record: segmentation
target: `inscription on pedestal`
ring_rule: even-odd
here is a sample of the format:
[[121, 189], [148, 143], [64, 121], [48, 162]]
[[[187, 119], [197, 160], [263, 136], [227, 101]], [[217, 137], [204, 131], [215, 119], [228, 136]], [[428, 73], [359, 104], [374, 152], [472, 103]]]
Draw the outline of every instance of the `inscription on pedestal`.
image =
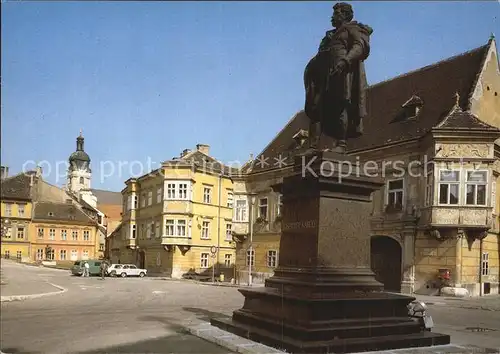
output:
[[316, 260], [317, 250], [317, 232], [319, 224], [318, 213], [318, 207], [319, 203], [317, 198], [302, 198], [298, 199], [292, 198], [284, 198], [283, 210], [283, 214], [280, 245], [280, 265], [290, 267], [310, 266]]
[[284, 231], [295, 230], [299, 230], [315, 228], [318, 226], [317, 220], [307, 220], [305, 221], [288, 222], [283, 224], [282, 225], [282, 230]]

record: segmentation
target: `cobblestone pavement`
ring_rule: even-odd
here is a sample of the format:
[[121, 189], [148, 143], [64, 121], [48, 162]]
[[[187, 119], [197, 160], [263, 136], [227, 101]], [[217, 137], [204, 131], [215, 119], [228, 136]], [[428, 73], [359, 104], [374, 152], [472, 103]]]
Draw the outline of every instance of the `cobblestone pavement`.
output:
[[[208, 321], [212, 317], [229, 316], [243, 304], [243, 297], [234, 287], [208, 286], [185, 281], [163, 280], [156, 278], [109, 278], [105, 279], [73, 277], [66, 271], [18, 265], [18, 272], [29, 272], [42, 279], [66, 288], [67, 292], [53, 296], [19, 302], [1, 303], [1, 337], [0, 348], [7, 353], [21, 352], [42, 353], [227, 353], [228, 350], [187, 334], [183, 326], [189, 324], [194, 325]], [[451, 334], [453, 344], [500, 348], [500, 317], [498, 312], [448, 306], [440, 297], [434, 305], [429, 302], [429, 309], [436, 325], [435, 332]]]

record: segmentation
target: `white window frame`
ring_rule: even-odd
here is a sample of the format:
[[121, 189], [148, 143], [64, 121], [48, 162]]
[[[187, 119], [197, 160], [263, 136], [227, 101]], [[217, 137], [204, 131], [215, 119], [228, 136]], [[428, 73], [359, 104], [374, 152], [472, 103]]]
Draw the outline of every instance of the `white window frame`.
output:
[[25, 239], [25, 227], [23, 226], [18, 226], [17, 229], [16, 238], [19, 239]]
[[429, 171], [427, 174], [426, 178], [425, 191], [425, 196], [424, 205], [427, 206], [431, 206], [433, 205], [434, 197], [434, 175], [433, 171]]
[[[180, 237], [188, 237], [188, 232], [187, 227], [188, 229], [188, 224], [186, 220], [184, 219], [177, 219], [176, 222], [176, 228], [175, 228], [177, 235], [175, 236]], [[182, 229], [182, 232], [178, 232], [181, 231]]]
[[488, 276], [490, 273], [489, 260], [489, 256], [488, 252], [483, 252], [481, 256], [481, 275], [484, 276]]
[[[257, 207], [258, 216], [256, 217], [266, 220], [268, 220], [269, 206], [269, 198], [267, 197], [262, 197], [258, 199], [258, 209]], [[265, 207], [265, 213], [262, 212], [262, 211]], [[263, 200], [265, 200], [265, 204], [262, 203]]]
[[228, 190], [227, 195], [227, 205], [225, 205], [229, 208], [233, 208], [234, 204], [234, 194], [232, 190]]
[[175, 219], [166, 219], [165, 224], [165, 236], [168, 237], [174, 237], [176, 232], [175, 223]]
[[55, 240], [56, 230], [55, 228], [50, 228], [49, 231], [49, 240]]
[[161, 203], [162, 201], [162, 196], [163, 194], [162, 187], [158, 187], [157, 189], [156, 200], [157, 203]]
[[212, 195], [213, 187], [205, 185], [203, 187], [203, 203], [207, 204], [211, 204], [212, 202]]
[[200, 267], [201, 269], [205, 269], [209, 268], [209, 257], [210, 257], [209, 253], [203, 252], [200, 255]]
[[[395, 210], [403, 210], [405, 203], [405, 179], [403, 178], [397, 178], [393, 179], [387, 180], [386, 184], [385, 203], [387, 207], [390, 206], [395, 208]], [[390, 189], [390, 184], [395, 182], [399, 182], [400, 180], [402, 183], [402, 187], [400, 188], [396, 188]], [[401, 192], [401, 209], [397, 208], [397, 206], [395, 203], [397, 199], [397, 194]]]
[[88, 230], [84, 230], [83, 233], [83, 241], [90, 241], [90, 231]]
[[18, 216], [20, 217], [24, 217], [25, 215], [25, 208], [26, 204], [18, 204]]
[[224, 264], [226, 267], [230, 267], [232, 262], [231, 263], [232, 259], [231, 254], [225, 254], [224, 257]]
[[41, 249], [37, 249], [36, 254], [36, 260], [43, 260], [44, 256], [44, 250], [43, 248]]
[[146, 205], [146, 193], [142, 193], [141, 196], [141, 208], [144, 208]]
[[133, 210], [132, 197], [132, 195], [128, 195], [127, 200], [127, 210]]
[[249, 266], [251, 261], [251, 264], [252, 268], [255, 264], [255, 249], [251, 248], [253, 249], [248, 249], [246, 253], [246, 266]]
[[147, 197], [147, 205], [150, 206], [152, 205], [152, 198], [153, 194], [151, 189], [149, 192], [148, 190]]
[[150, 222], [147, 222], [146, 225], [146, 238], [149, 239], [152, 237], [151, 226], [152, 226]]
[[139, 204], [138, 201], [139, 203], [138, 198], [139, 200], [138, 195], [134, 194], [133, 194], [133, 207], [134, 209], [138, 209]]
[[155, 230], [156, 232], [156, 228], [155, 221], [151, 221], [150, 224], [150, 228], [151, 238], [155, 238], [156, 237]]
[[12, 203], [5, 203], [5, 216], [8, 217], [12, 216]]
[[[461, 176], [462, 174], [460, 169], [442, 169], [438, 171], [438, 200], [437, 198], [438, 205], [442, 206], [455, 205], [460, 205], [461, 194], [460, 189], [461, 191]], [[449, 173], [454, 172], [458, 173], [458, 181], [441, 181], [441, 173], [444, 173], [442, 172]], [[458, 190], [457, 203], [453, 204], [450, 203], [450, 197], [451, 195], [450, 190], [452, 185], [456, 185], [458, 186]], [[445, 203], [441, 203], [441, 186], [444, 185], [448, 185], [447, 194], [447, 202]]]
[[191, 200], [191, 181], [183, 180], [168, 180], [164, 182], [165, 198], [167, 200]]
[[[272, 268], [276, 268], [278, 264], [278, 251], [276, 250], [268, 250], [266, 259], [267, 267]], [[274, 266], [273, 264], [274, 262]]]
[[161, 222], [156, 222], [155, 225], [155, 236], [156, 238], [160, 238], [161, 236], [161, 232], [160, 225], [161, 227]]
[[61, 228], [60, 233], [61, 240], [66, 241], [67, 239], [67, 231], [66, 229], [62, 229]]
[[76, 250], [71, 250], [71, 260], [77, 260], [78, 258], [78, 251]]
[[37, 230], [37, 238], [42, 239], [44, 238], [44, 228], [39, 227]]
[[202, 222], [202, 226], [200, 235], [200, 239], [201, 239], [205, 240], [210, 239], [210, 221], [208, 220], [203, 220]]
[[226, 241], [232, 241], [232, 224], [230, 223], [226, 223], [226, 227], [225, 238]]
[[491, 193], [491, 199], [492, 213], [495, 215], [497, 215], [497, 198], [496, 200], [497, 182], [495, 176], [492, 176], [493, 178], [491, 186], [492, 189], [490, 195]]
[[132, 224], [130, 227], [130, 239], [136, 239], [137, 237], [137, 228], [136, 224]]
[[282, 194], [278, 194], [277, 196], [276, 205], [276, 216], [281, 216], [283, 204], [282, 199]]
[[78, 241], [78, 238], [79, 234], [78, 230], [72, 230], [72, 241]]
[[89, 251], [87, 250], [83, 250], [82, 255], [82, 259], [85, 260], [89, 259]]
[[66, 255], [67, 257], [67, 251], [65, 250], [60, 250], [59, 253], [59, 259], [61, 260], [65, 260], [67, 259]]
[[[470, 206], [487, 206], [488, 198], [488, 185], [489, 175], [488, 170], [465, 170], [465, 205]], [[468, 181], [469, 177], [469, 173], [482, 173], [485, 177], [485, 181], [478, 182], [472, 181]], [[478, 186], [484, 186], [484, 204], [477, 204], [478, 190]], [[468, 186], [474, 186], [474, 203], [467, 203], [467, 197], [468, 195], [467, 190]]]
[[237, 199], [235, 204], [234, 213], [234, 220], [238, 222], [247, 222], [248, 220], [248, 201], [245, 199]]

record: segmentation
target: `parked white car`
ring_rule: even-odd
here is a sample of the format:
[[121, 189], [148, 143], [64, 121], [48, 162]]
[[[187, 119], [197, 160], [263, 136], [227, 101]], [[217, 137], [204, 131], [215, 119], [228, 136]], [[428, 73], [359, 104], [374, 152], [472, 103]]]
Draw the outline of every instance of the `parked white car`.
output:
[[132, 276], [137, 276], [142, 277], [146, 276], [147, 272], [147, 270], [136, 267], [134, 264], [112, 264], [108, 267], [107, 272], [109, 276], [119, 276], [123, 277]]

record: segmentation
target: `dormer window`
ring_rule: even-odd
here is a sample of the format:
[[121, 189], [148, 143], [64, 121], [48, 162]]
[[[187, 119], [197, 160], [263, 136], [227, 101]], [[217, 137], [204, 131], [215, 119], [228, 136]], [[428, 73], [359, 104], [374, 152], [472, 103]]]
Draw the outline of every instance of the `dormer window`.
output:
[[308, 131], [301, 129], [293, 136], [294, 141], [295, 141], [297, 146], [299, 147], [303, 146], [306, 142], [308, 138]]
[[413, 119], [417, 117], [423, 105], [423, 102], [421, 98], [415, 95], [413, 95], [409, 100], [402, 105], [403, 111], [403, 115], [402, 119]]

